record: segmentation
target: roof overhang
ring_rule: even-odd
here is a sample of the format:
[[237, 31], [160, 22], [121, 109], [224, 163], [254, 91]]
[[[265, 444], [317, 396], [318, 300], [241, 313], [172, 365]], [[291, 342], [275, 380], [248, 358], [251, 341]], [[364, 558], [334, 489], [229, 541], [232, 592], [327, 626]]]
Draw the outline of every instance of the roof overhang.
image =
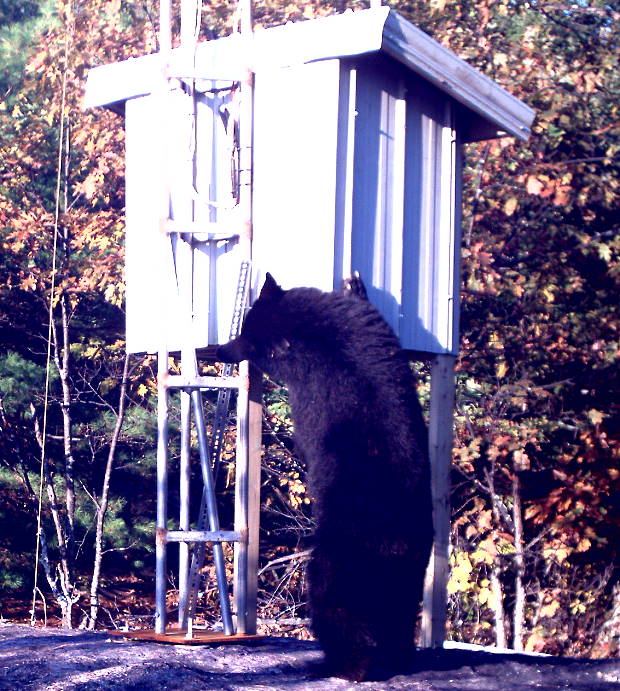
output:
[[388, 7], [379, 7], [257, 30], [247, 38], [237, 34], [211, 41], [203, 42], [190, 50], [180, 48], [173, 50], [165, 66], [159, 53], [90, 69], [85, 96], [85, 107], [119, 105], [127, 99], [154, 92], [161, 83], [162, 69], [171, 77], [203, 81], [211, 88], [221, 82], [240, 81], [248, 68], [259, 74], [262, 69], [282, 67], [331, 58], [347, 57], [381, 51], [395, 59], [464, 106], [474, 117], [476, 124], [470, 128], [469, 140], [511, 135], [523, 140], [528, 138], [535, 111]]

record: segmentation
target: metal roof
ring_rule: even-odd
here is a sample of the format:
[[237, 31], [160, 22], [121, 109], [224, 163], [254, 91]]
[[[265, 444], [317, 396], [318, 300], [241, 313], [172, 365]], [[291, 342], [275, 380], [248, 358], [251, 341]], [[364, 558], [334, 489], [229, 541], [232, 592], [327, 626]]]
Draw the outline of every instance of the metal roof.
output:
[[[491, 125], [490, 136], [512, 135], [524, 140], [529, 136], [535, 111], [388, 7], [379, 7], [257, 30], [247, 39], [237, 34], [200, 44], [190, 50], [179, 48], [173, 51], [167, 70], [170, 76], [208, 81], [234, 81], [240, 79], [249, 64], [256, 74], [265, 69], [382, 51], [424, 78]], [[85, 107], [107, 105], [152, 92], [161, 78], [162, 63], [160, 53], [90, 69], [85, 96]]]

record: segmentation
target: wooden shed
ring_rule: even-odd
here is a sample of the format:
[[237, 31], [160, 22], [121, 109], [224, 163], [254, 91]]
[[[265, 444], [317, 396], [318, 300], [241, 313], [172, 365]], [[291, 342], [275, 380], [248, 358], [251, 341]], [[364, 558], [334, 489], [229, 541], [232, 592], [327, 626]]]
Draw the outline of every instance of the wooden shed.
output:
[[[156, 558], [156, 636], [166, 627], [166, 543], [180, 541], [179, 596], [180, 623], [192, 632], [190, 594], [197, 591], [194, 566], [189, 570], [187, 543], [235, 541], [236, 631], [245, 634], [255, 633], [261, 426], [259, 375], [243, 362], [236, 377], [199, 377], [195, 350], [228, 341], [231, 321], [237, 323], [246, 295], [237, 289], [251, 255], [251, 299], [255, 297], [267, 270], [285, 287], [312, 286], [331, 291], [358, 270], [372, 299], [399, 336], [404, 348], [432, 356], [429, 445], [432, 470], [435, 540], [424, 596], [423, 645], [441, 645], [444, 635], [449, 532], [449, 477], [454, 389], [453, 367], [458, 345], [461, 168], [462, 144], [506, 135], [526, 139], [535, 112], [387, 7], [374, 8], [197, 43], [182, 38], [181, 48], [170, 50], [169, 29], [163, 52], [93, 69], [89, 74], [85, 106], [107, 106], [124, 113], [126, 126], [126, 296], [128, 352], [158, 352], [158, 496]], [[216, 526], [189, 531], [190, 394], [200, 438], [206, 435], [199, 389], [236, 387], [238, 418], [235, 530], [223, 536]], [[181, 455], [182, 475], [180, 531], [168, 530], [167, 501], [168, 424], [167, 391], [181, 389]], [[182, 376], [170, 376], [168, 353], [182, 350]], [[205, 493], [209, 494], [209, 466], [204, 439], [200, 444]], [[218, 580], [222, 602], [228, 598], [223, 562]]]
[[[255, 74], [253, 140], [253, 289], [260, 285], [265, 271], [270, 271], [285, 288], [302, 285], [331, 290], [353, 271], [360, 271], [372, 300], [394, 328], [405, 348], [430, 353], [456, 353], [458, 342], [459, 223], [462, 143], [505, 135], [527, 138], [533, 111], [389, 8], [381, 7], [256, 31], [250, 39], [235, 35], [173, 51], [168, 73], [177, 79], [169, 132], [167, 176], [172, 188], [171, 216], [176, 225], [195, 230], [192, 268], [194, 280], [194, 335], [196, 347], [227, 341], [239, 262], [235, 231], [235, 192], [229, 178], [235, 155], [232, 127], [236, 85], [249, 65]], [[162, 267], [152, 237], [159, 227], [162, 210], [155, 201], [162, 174], [156, 142], [161, 140], [157, 88], [162, 68], [158, 53], [90, 70], [85, 105], [124, 107], [127, 137], [127, 235], [126, 239], [127, 341], [130, 352], [156, 352], [165, 323], [170, 349], [178, 347], [180, 307], [175, 303], [175, 247], [172, 239], [167, 265]], [[158, 300], [163, 286], [170, 299]], [[195, 127], [182, 125], [195, 116]]]

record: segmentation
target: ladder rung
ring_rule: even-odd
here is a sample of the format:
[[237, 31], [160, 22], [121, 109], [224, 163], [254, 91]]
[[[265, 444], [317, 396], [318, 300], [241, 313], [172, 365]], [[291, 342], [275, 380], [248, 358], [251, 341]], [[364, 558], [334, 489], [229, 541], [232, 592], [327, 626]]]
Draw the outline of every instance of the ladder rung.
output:
[[165, 388], [190, 389], [219, 389], [223, 388], [238, 389], [243, 385], [244, 378], [236, 376], [224, 376], [220, 377], [210, 376], [194, 376], [190, 377], [185, 375], [169, 375], [164, 382]]
[[186, 531], [180, 530], [168, 530], [166, 533], [166, 542], [212, 542], [216, 543], [225, 542], [241, 542], [241, 533], [237, 531], [210, 531], [190, 530]]

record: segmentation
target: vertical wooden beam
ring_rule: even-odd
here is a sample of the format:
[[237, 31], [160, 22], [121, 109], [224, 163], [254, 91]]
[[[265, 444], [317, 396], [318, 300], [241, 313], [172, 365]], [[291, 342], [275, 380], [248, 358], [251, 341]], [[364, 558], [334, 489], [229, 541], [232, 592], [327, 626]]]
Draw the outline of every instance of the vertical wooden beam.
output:
[[256, 634], [257, 579], [259, 546], [260, 478], [262, 420], [262, 378], [260, 372], [246, 362], [240, 365], [240, 376], [247, 380], [247, 389], [239, 391], [239, 398], [237, 414], [237, 465], [235, 509], [235, 530], [242, 534], [242, 542], [235, 544], [234, 587], [234, 594], [237, 619], [237, 633], [246, 634]]
[[434, 542], [425, 582], [422, 621], [422, 647], [438, 647], [442, 645], [445, 637], [447, 606], [447, 583], [449, 575], [449, 565], [448, 558], [450, 527], [450, 472], [452, 452], [454, 397], [454, 370], [455, 356], [441, 354], [434, 357], [431, 370], [431, 391], [429, 437], [429, 451], [431, 466], [431, 476], [433, 503]]
[[[237, 452], [235, 490], [235, 529], [242, 534], [241, 541], [235, 544], [234, 563], [234, 596], [238, 634], [256, 634], [256, 616], [259, 514], [260, 500], [260, 453], [262, 414], [261, 375], [247, 360], [239, 364], [239, 377], [243, 379], [238, 395], [237, 418]], [[250, 260], [252, 256], [253, 212], [254, 75], [251, 69], [251, 57], [249, 53], [249, 42], [253, 32], [252, 0], [238, 0], [239, 30], [244, 39], [242, 45], [246, 55], [246, 76], [241, 82], [241, 97], [239, 117], [239, 215], [243, 225], [241, 229], [239, 248], [242, 260]]]
[[158, 426], [157, 449], [157, 507], [156, 530], [156, 562], [155, 629], [156, 633], [164, 633], [166, 625], [166, 539], [167, 517], [168, 475], [168, 392], [166, 385], [166, 381], [168, 374], [168, 352], [164, 346], [158, 354], [158, 415], [157, 420]]
[[263, 413], [262, 404], [262, 373], [250, 364], [249, 371], [250, 388], [249, 393], [248, 436], [249, 457], [248, 462], [248, 527], [247, 596], [246, 633], [255, 635], [257, 628], [257, 581], [259, 554], [260, 498], [261, 480], [262, 418]]

